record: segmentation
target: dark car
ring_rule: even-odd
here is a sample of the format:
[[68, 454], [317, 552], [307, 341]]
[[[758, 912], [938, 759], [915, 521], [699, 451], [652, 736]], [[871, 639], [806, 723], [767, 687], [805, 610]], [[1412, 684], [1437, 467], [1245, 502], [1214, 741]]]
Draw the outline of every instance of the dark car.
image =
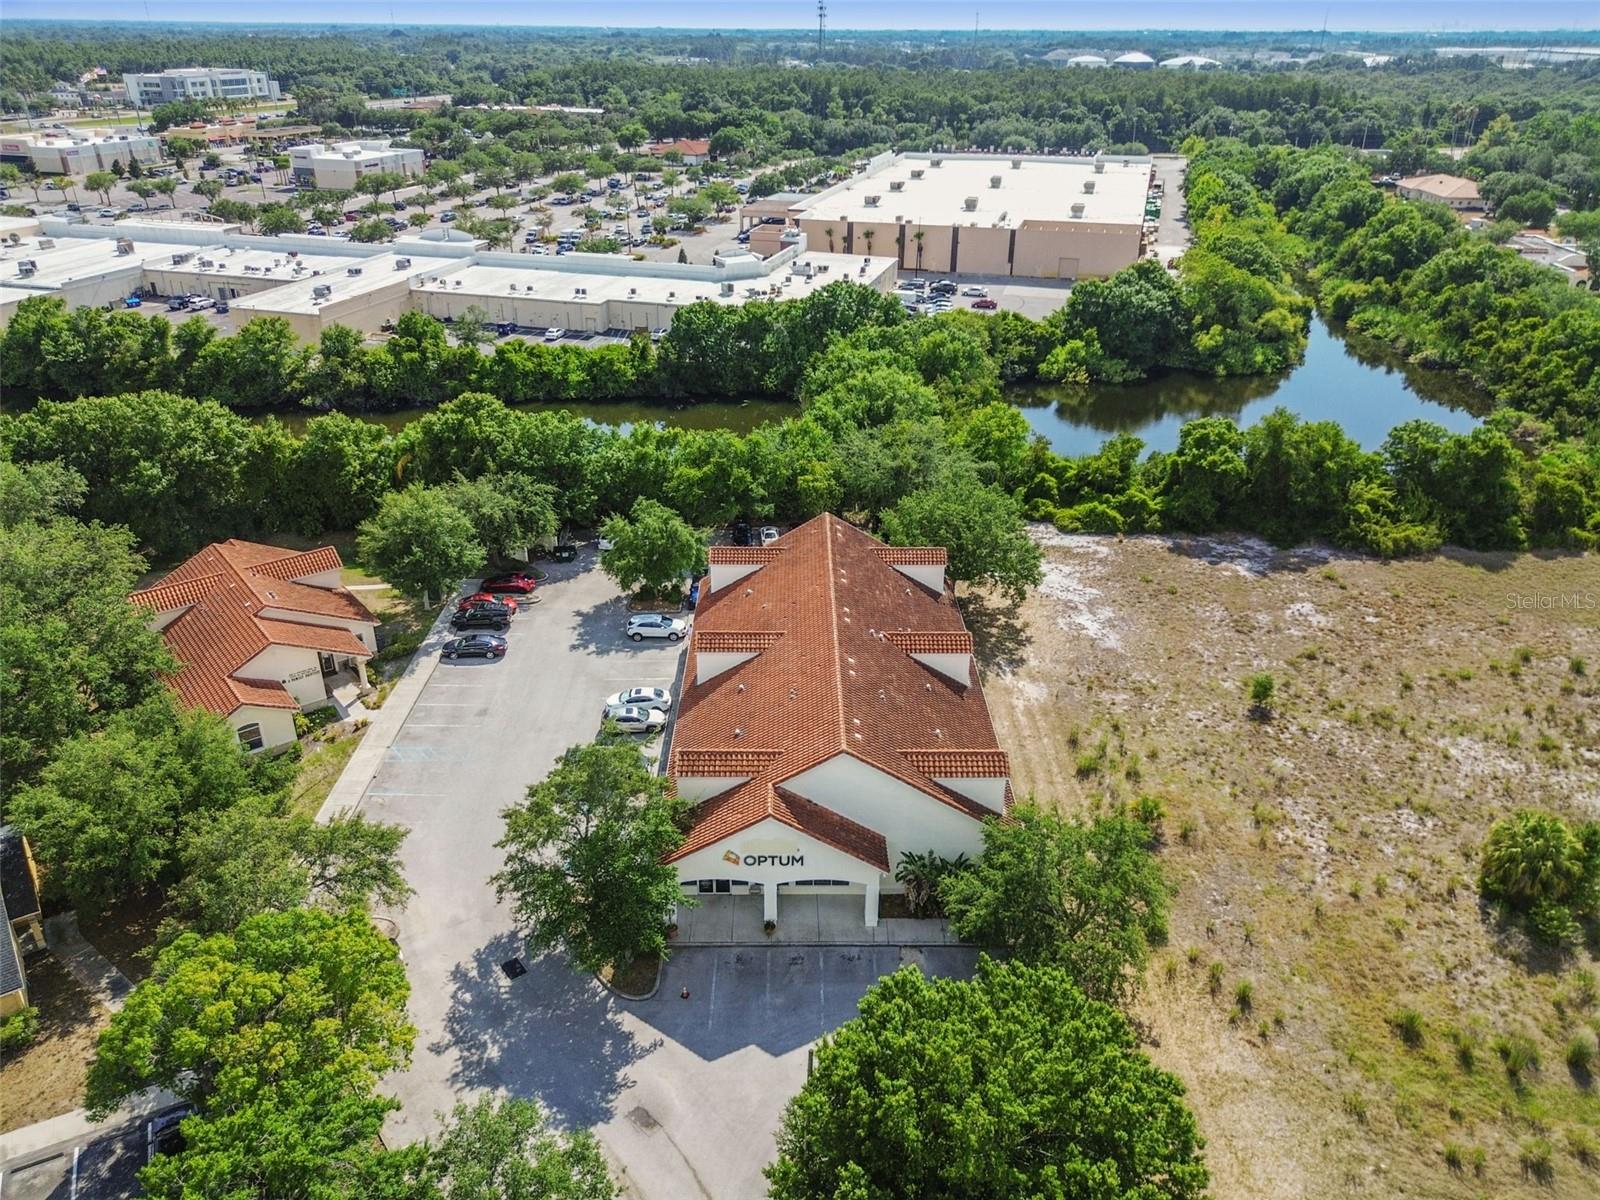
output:
[[509, 627], [510, 613], [504, 606], [477, 606], [456, 612], [450, 622], [451, 628], [457, 631], [476, 629], [490, 629], [502, 632]]
[[929, 290], [935, 294], [944, 295], [954, 295], [957, 291], [957, 285], [953, 282], [949, 280], [940, 280], [932, 285]]
[[507, 652], [507, 642], [504, 637], [494, 634], [477, 633], [450, 640], [443, 646], [441, 653], [443, 658], [452, 660], [460, 658], [479, 657], [490, 659], [498, 659]]
[[685, 609], [692, 611], [696, 610], [700, 596], [701, 589], [701, 585], [699, 581], [695, 581], [690, 588], [685, 597], [684, 605]]
[[482, 592], [504, 592], [516, 594], [524, 594], [533, 592], [537, 586], [536, 581], [532, 576], [519, 573], [509, 573], [484, 579], [479, 587]]
[[571, 562], [576, 559], [578, 550], [577, 546], [569, 543], [562, 543], [553, 547], [551, 551], [551, 559], [556, 562]]
[[750, 524], [744, 521], [735, 522], [732, 532], [732, 541], [734, 545], [743, 546], [748, 546], [752, 544], [752, 536]]

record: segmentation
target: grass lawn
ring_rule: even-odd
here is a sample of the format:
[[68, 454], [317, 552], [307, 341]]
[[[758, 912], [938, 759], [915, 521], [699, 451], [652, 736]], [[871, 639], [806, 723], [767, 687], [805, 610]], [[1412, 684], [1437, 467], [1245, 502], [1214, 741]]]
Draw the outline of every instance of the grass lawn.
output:
[[291, 811], [309, 816], [316, 815], [352, 755], [364, 736], [365, 730], [358, 730], [329, 743], [311, 741], [304, 743], [304, 752], [291, 796]]
[[0, 1131], [8, 1131], [72, 1111], [82, 1105], [84, 1086], [98, 1035], [109, 1020], [111, 1012], [92, 998], [51, 954], [43, 953], [27, 959], [30, 999], [41, 1015], [35, 1043], [18, 1053], [7, 1053], [0, 1065]]
[[[997, 734], [1011, 752], [1015, 793], [1075, 815], [1114, 810], [1147, 795], [1164, 806], [1161, 858], [1175, 888], [1168, 945], [1157, 952], [1134, 1010], [1155, 1060], [1182, 1078], [1206, 1142], [1215, 1196], [1239, 1200], [1350, 1197], [1596, 1197], [1600, 1174], [1585, 1144], [1600, 1127], [1600, 1099], [1588, 1074], [1567, 1068], [1567, 1047], [1600, 1035], [1593, 948], [1549, 954], [1498, 922], [1476, 894], [1477, 852], [1492, 821], [1525, 805], [1594, 820], [1600, 807], [1600, 611], [1556, 599], [1595, 592], [1596, 557], [1464, 554], [1391, 564], [1332, 551], [1279, 555], [1254, 540], [1068, 537], [1045, 531], [1045, 584], [1013, 613], [980, 608], [973, 623]], [[1250, 719], [1247, 680], [1257, 671], [1273, 674], [1278, 688], [1271, 720]], [[1539, 1063], [1512, 1076], [1499, 1053], [1522, 1039]]]

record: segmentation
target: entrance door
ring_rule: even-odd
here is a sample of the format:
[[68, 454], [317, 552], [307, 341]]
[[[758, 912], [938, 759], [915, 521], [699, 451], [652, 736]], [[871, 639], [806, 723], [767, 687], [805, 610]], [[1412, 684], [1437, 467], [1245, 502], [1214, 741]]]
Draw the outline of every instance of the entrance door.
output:
[[334, 654], [319, 651], [319, 662], [321, 674], [324, 678], [337, 674], [338, 668]]

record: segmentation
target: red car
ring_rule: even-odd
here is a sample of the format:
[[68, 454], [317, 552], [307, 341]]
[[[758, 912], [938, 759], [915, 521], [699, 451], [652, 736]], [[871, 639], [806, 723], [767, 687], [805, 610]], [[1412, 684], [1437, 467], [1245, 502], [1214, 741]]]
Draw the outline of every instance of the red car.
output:
[[517, 601], [509, 595], [497, 595], [484, 591], [463, 598], [458, 605], [458, 611], [462, 611], [487, 604], [499, 604], [505, 606], [514, 614], [518, 609]]
[[988, 297], [973, 300], [972, 309], [993, 310], [998, 308], [998, 304], [996, 300]]
[[518, 573], [511, 573], [483, 579], [481, 586], [482, 593], [510, 593], [523, 594], [532, 593], [536, 587], [536, 580], [531, 576]]

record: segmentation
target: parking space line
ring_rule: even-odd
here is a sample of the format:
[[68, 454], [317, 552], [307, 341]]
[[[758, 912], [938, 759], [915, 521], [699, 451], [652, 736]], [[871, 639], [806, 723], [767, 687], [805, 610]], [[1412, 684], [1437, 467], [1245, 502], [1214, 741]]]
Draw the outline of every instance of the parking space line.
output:
[[407, 721], [405, 728], [467, 727], [474, 723], [468, 722], [445, 722], [431, 723], [413, 722]]
[[712, 959], [713, 968], [711, 976], [709, 1001], [707, 1011], [707, 1026], [708, 1030], [714, 1027], [715, 1003], [715, 992], [718, 966], [720, 955], [713, 954]]
[[370, 791], [366, 793], [367, 798], [445, 798], [447, 794], [441, 793], [395, 792], [386, 792]]
[[477, 706], [478, 702], [458, 702], [436, 701], [422, 701], [418, 700], [412, 707], [437, 706], [468, 707], [473, 707]]

